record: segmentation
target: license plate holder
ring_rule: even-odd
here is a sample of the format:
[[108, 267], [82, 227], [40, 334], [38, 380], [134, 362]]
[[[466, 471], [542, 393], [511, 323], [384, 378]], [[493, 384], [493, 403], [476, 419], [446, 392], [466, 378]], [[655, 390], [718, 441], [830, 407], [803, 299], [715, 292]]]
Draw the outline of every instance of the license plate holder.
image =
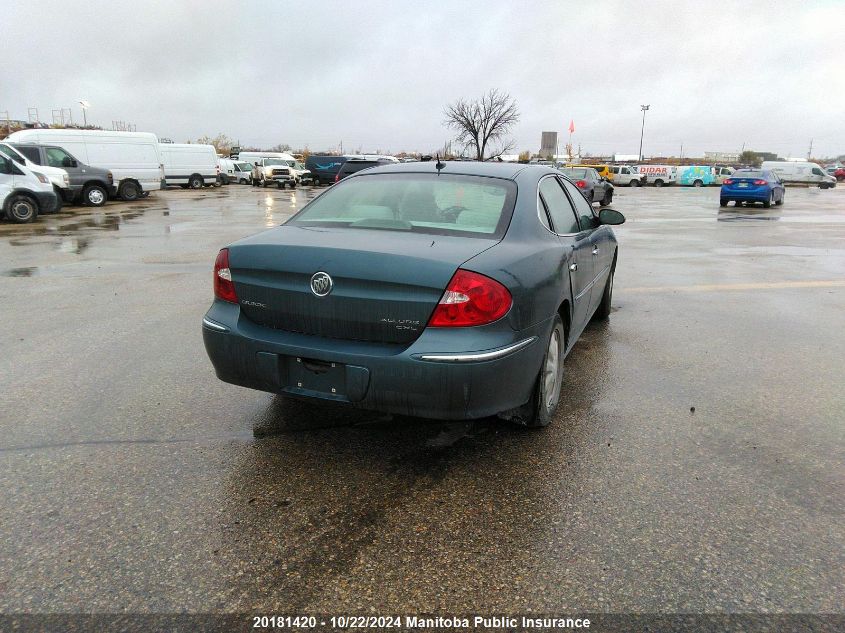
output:
[[345, 400], [347, 391], [346, 382], [347, 373], [345, 365], [339, 363], [322, 361], [297, 357], [287, 357], [287, 388], [294, 392], [300, 392], [318, 395], [325, 397]]

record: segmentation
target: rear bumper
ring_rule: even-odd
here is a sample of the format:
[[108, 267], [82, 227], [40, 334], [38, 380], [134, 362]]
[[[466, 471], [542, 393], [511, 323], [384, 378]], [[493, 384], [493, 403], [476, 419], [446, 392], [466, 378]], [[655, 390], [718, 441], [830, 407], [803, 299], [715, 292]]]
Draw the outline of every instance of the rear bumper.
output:
[[[530, 397], [545, 349], [544, 342], [551, 327], [550, 320], [519, 333], [502, 327], [472, 328], [475, 332], [441, 329], [425, 329], [418, 339], [407, 347], [352, 341], [342, 341], [272, 329], [256, 325], [241, 315], [239, 306], [216, 300], [202, 321], [205, 348], [219, 378], [225, 382], [264, 391], [300, 397], [344, 402], [359, 408], [405, 415], [441, 419], [469, 419], [489, 416], [524, 404]], [[314, 362], [335, 363], [337, 367], [328, 366], [322, 375], [310, 373], [304, 368]]]
[[723, 188], [720, 193], [720, 199], [732, 201], [749, 201], [766, 202], [771, 199], [771, 190], [751, 190], [747, 191], [739, 190], [731, 190], [725, 191]]

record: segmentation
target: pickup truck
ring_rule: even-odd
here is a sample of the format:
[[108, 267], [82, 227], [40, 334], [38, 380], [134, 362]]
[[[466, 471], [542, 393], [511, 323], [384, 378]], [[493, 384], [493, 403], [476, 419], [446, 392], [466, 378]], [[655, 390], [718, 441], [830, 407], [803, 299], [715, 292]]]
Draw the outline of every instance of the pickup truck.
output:
[[266, 187], [274, 182], [280, 190], [287, 185], [292, 189], [296, 187], [297, 179], [295, 170], [289, 166], [287, 161], [279, 158], [260, 158], [253, 162], [252, 181], [253, 186], [261, 186]]

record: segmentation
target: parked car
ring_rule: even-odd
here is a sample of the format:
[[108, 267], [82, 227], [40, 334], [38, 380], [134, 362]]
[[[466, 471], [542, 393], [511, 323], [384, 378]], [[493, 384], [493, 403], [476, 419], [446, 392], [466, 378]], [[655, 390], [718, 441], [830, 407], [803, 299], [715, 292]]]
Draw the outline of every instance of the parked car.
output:
[[42, 211], [46, 213], [53, 212], [58, 212], [62, 207], [63, 202], [72, 198], [69, 175], [64, 169], [50, 166], [40, 166], [33, 162], [18, 150], [10, 142], [2, 142], [0, 145], [0, 155], [4, 155], [18, 164], [26, 167], [30, 170], [45, 175], [52, 183], [56, 196], [56, 203], [51, 207], [46, 208]]
[[115, 196], [116, 192], [112, 173], [108, 170], [87, 165], [62, 148], [57, 146], [19, 143], [10, 143], [15, 149], [36, 165], [63, 169], [69, 177], [69, 189], [65, 202], [74, 202], [97, 207], [105, 205], [109, 198]]
[[637, 173], [646, 176], [646, 183], [658, 187], [674, 184], [676, 180], [677, 167], [670, 165], [637, 165]]
[[305, 167], [310, 170], [314, 176], [316, 184], [327, 184], [335, 182], [336, 177], [340, 167], [349, 159], [345, 156], [315, 155], [310, 155], [305, 162]]
[[837, 182], [835, 177], [825, 173], [818, 164], [804, 161], [763, 161], [761, 169], [774, 172], [784, 184], [811, 185], [818, 185], [820, 189], [834, 188]]
[[4, 217], [13, 223], [25, 223], [34, 221], [41, 211], [48, 212], [55, 208], [59, 199], [49, 178], [44, 174], [31, 170], [24, 164], [20, 164], [4, 155], [0, 155], [0, 208]]
[[157, 137], [151, 133], [62, 129], [28, 129], [12, 133], [6, 140], [16, 143], [34, 143], [61, 147], [80, 161], [91, 166], [106, 169], [112, 172], [118, 197], [127, 201], [135, 200], [164, 186], [164, 171]]
[[372, 159], [351, 158], [342, 164], [335, 177], [335, 183], [350, 175], [369, 168], [387, 164], [391, 164], [394, 162], [382, 158]]
[[386, 412], [443, 419], [478, 418], [497, 414], [530, 427], [549, 424], [560, 399], [564, 359], [591, 318], [609, 318], [618, 243], [609, 225], [625, 222], [623, 215], [611, 209], [594, 211], [571, 182], [554, 169], [503, 163], [465, 162], [421, 162], [378, 167], [354, 174], [315, 199], [283, 225], [231, 244], [219, 252], [214, 267], [214, 301], [201, 322], [205, 348], [220, 380], [260, 390]]
[[217, 184], [219, 175], [218, 157], [214, 146], [209, 144], [171, 143], [159, 143], [159, 149], [164, 167], [165, 181], [167, 185], [178, 185], [184, 188], [200, 189], [204, 186]]
[[576, 168], [562, 168], [560, 171], [570, 178], [590, 203], [597, 202], [602, 206], [606, 206], [611, 204], [614, 190], [613, 184], [601, 177], [595, 169], [586, 167]]
[[784, 186], [777, 174], [769, 170], [761, 169], [741, 169], [735, 171], [732, 176], [724, 181], [721, 187], [720, 198], [720, 206], [727, 206], [732, 200], [737, 207], [744, 203], [761, 203], [767, 209], [773, 204], [782, 205], [784, 201]]
[[845, 181], [845, 168], [841, 167], [837, 167], [833, 173], [833, 175], [836, 179], [837, 181], [842, 182], [840, 181]]
[[613, 181], [613, 173], [609, 166], [605, 164], [592, 164], [582, 163], [580, 164], [567, 164], [566, 167], [583, 168], [585, 167], [594, 169], [598, 173], [600, 177], [605, 178], [608, 180]]
[[632, 187], [643, 186], [646, 184], [646, 175], [638, 173], [635, 167], [626, 165], [619, 165], [615, 166], [610, 166], [609, 168], [614, 186], [628, 186]]

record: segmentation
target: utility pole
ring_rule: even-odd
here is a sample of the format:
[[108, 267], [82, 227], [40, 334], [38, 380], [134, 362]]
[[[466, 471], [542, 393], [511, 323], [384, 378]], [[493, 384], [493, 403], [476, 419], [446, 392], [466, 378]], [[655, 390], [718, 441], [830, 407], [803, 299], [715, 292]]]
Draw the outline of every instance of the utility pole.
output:
[[650, 103], [645, 105], [641, 105], [641, 110], [643, 114], [642, 118], [641, 137], [640, 142], [639, 157], [639, 161], [642, 162], [643, 158], [643, 150], [642, 152], [644, 130], [645, 114], [650, 108]]
[[814, 139], [811, 139], [807, 156], [808, 160], [810, 160], [812, 156], [813, 140]]

